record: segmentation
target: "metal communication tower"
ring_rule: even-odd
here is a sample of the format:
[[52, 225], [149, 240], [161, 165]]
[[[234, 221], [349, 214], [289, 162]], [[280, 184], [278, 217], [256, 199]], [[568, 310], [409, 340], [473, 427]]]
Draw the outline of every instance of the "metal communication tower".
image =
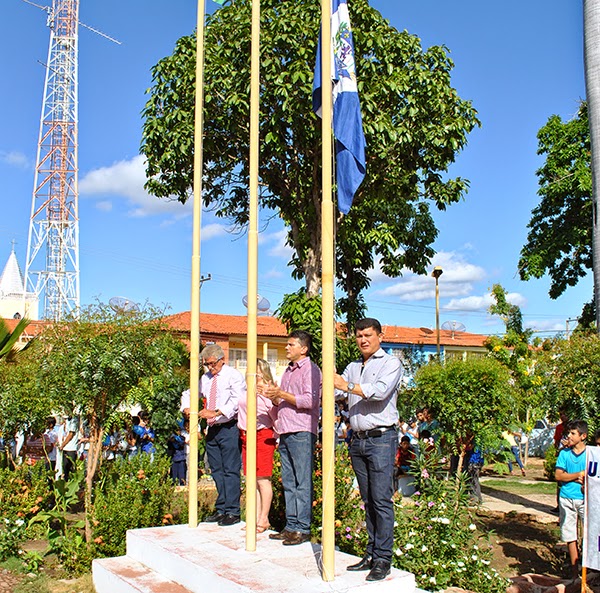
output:
[[52, 8], [42, 6], [47, 12], [47, 24], [50, 29], [50, 40], [45, 80], [29, 230], [25, 279], [25, 287], [35, 293], [42, 303], [42, 317], [51, 320], [61, 320], [69, 314], [77, 314], [80, 302], [79, 260], [78, 173], [78, 28], [79, 0], [53, 0]]

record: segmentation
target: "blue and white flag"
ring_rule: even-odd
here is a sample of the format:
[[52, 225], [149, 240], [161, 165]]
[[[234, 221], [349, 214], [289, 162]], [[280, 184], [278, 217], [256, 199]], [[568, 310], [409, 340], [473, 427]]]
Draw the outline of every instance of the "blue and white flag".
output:
[[[335, 139], [337, 196], [339, 210], [346, 215], [349, 211], [356, 191], [364, 178], [366, 170], [365, 144], [357, 85], [353, 40], [348, 9], [347, 0], [332, 0], [331, 32], [332, 36], [333, 128]], [[313, 87], [313, 109], [321, 118], [321, 93], [322, 87], [321, 64], [321, 49], [319, 40]]]

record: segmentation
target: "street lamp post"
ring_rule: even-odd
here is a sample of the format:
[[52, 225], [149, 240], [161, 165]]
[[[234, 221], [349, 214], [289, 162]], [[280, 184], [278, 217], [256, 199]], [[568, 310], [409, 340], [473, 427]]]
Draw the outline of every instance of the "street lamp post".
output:
[[436, 329], [437, 349], [437, 353], [438, 361], [440, 358], [440, 334], [439, 311], [439, 278], [443, 272], [442, 267], [436, 266], [433, 270], [431, 276], [435, 278], [436, 284]]

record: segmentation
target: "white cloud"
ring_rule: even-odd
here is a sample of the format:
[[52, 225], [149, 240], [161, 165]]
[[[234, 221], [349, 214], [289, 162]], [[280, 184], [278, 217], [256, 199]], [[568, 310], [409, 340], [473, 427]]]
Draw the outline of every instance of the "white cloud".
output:
[[444, 305], [444, 310], [467, 311], [486, 311], [494, 301], [489, 293], [488, 294], [480, 296], [475, 295], [463, 298], [455, 299], [451, 299], [448, 303]]
[[[451, 299], [448, 303], [444, 305], [444, 310], [469, 311], [486, 311], [495, 301], [490, 292], [486, 294], [481, 296], [475, 295], [457, 299]], [[521, 308], [526, 305], [527, 301], [523, 295], [516, 293], [509, 293], [505, 296], [508, 302]]]
[[111, 201], [105, 200], [107, 201], [101, 201], [97, 202], [95, 206], [99, 210], [106, 212], [108, 212], [112, 211], [113, 206]]
[[113, 196], [124, 199], [129, 207], [128, 215], [135, 217], [162, 214], [170, 214], [177, 218], [182, 218], [191, 215], [193, 199], [188, 200], [185, 205], [175, 200], [161, 199], [152, 196], [145, 191], [144, 186], [146, 181], [145, 166], [145, 160], [141, 154], [129, 160], [119, 161], [108, 167], [102, 167], [89, 172], [79, 181], [79, 190], [81, 195], [96, 196]]
[[0, 162], [3, 162], [11, 166], [26, 169], [30, 167], [30, 162], [26, 155], [20, 152], [16, 151], [0, 151]]
[[[525, 327], [537, 331], [545, 332], [560, 331], [566, 331], [566, 325], [564, 322], [553, 320], [530, 320], [525, 323]], [[570, 329], [572, 330], [575, 326], [571, 326]]]
[[[463, 255], [455, 252], [440, 252], [435, 255], [431, 264], [431, 269], [437, 266], [441, 267], [443, 272], [439, 279], [440, 292], [446, 298], [459, 297], [468, 295], [472, 292], [474, 284], [485, 279], [486, 275], [484, 269], [467, 261]], [[405, 269], [401, 278], [393, 279], [389, 278], [382, 273], [378, 261], [376, 267], [370, 275], [374, 284], [380, 284], [387, 283], [387, 286], [376, 291], [375, 294], [383, 296], [394, 296], [404, 300], [418, 301], [429, 300], [435, 297], [435, 280], [429, 275], [417, 275]]]
[[275, 243], [267, 252], [269, 256], [284, 258], [287, 262], [292, 258], [294, 251], [290, 246], [286, 244], [287, 230], [283, 228], [283, 230], [270, 234], [265, 234], [264, 239], [265, 243]]
[[201, 235], [201, 240], [206, 241], [214, 238], [223, 236], [228, 233], [227, 226], [216, 223], [212, 223], [202, 226]]

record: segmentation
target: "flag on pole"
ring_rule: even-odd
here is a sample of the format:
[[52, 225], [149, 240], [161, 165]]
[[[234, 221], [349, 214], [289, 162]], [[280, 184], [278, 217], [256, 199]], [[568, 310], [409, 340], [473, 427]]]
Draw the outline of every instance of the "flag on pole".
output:
[[[364, 178], [366, 170], [365, 145], [358, 91], [354, 55], [353, 38], [350, 23], [347, 0], [332, 0], [331, 32], [332, 36], [333, 128], [335, 139], [337, 198], [339, 211], [345, 214], [349, 212], [356, 191]], [[313, 86], [313, 110], [321, 117], [321, 93], [322, 89], [320, 39], [319, 41]]]

